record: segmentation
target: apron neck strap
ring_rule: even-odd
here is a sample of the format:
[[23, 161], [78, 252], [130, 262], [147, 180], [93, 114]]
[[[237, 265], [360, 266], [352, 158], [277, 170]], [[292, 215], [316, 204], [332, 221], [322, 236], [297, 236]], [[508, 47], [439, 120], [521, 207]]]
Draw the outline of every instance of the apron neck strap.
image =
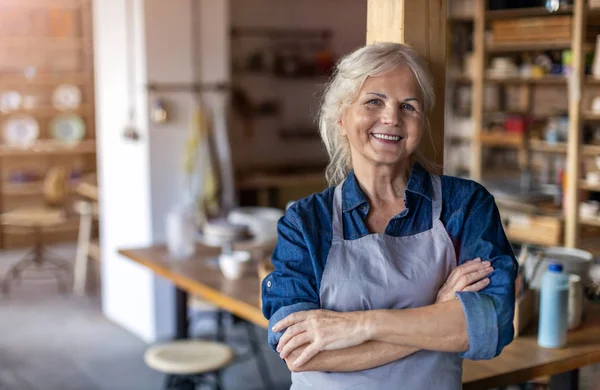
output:
[[440, 219], [442, 206], [442, 192], [441, 179], [439, 175], [430, 174], [433, 189], [432, 196], [432, 223]]
[[[332, 211], [332, 233], [334, 239], [343, 239], [343, 236], [342, 189], [345, 180], [336, 186], [334, 191], [334, 195]], [[439, 175], [430, 174], [433, 189], [432, 196], [432, 223], [440, 219], [442, 207], [442, 192], [441, 179]]]
[[332, 231], [333, 239], [343, 239], [343, 223], [342, 216], [343, 218], [342, 207], [342, 189], [345, 179], [341, 183], [337, 185], [334, 191], [334, 195], [332, 211]]

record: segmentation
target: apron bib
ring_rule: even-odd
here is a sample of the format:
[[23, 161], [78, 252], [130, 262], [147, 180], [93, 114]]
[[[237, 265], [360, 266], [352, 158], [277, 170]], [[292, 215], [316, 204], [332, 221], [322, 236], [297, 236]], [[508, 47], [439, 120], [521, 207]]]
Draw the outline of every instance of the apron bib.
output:
[[[441, 181], [439, 176], [430, 175], [433, 185], [432, 216], [432, 229], [411, 236], [395, 237], [384, 234], [370, 234], [355, 240], [344, 240], [342, 220], [342, 183], [336, 187], [334, 194], [332, 225], [333, 237], [321, 283], [320, 298], [322, 308], [335, 311], [352, 311], [386, 309], [403, 309], [421, 307], [434, 303], [438, 291], [456, 264], [454, 246], [440, 219], [442, 204]], [[347, 373], [314, 372], [292, 373], [292, 390], [316, 389], [323, 390], [354, 389], [395, 390], [399, 389], [416, 390], [437, 389], [454, 390], [462, 388], [462, 360], [458, 353], [452, 353], [422, 350], [399, 361], [363, 371]]]

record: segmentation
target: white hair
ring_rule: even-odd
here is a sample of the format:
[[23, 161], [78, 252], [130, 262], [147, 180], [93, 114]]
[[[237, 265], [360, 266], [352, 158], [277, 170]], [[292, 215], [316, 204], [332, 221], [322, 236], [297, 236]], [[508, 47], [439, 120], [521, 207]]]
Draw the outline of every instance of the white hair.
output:
[[[425, 60], [411, 47], [405, 44], [385, 42], [368, 45], [360, 48], [342, 58], [337, 64], [332, 77], [325, 90], [319, 116], [319, 127], [320, 135], [329, 156], [329, 161], [325, 174], [327, 182], [331, 185], [337, 185], [347, 176], [351, 168], [351, 156], [349, 143], [346, 137], [342, 136], [337, 125], [347, 109], [356, 99], [360, 89], [367, 78], [385, 73], [399, 67], [406, 67], [412, 72], [422, 92], [425, 131], [429, 133], [429, 122], [427, 117], [434, 107], [435, 97], [432, 78]], [[420, 153], [416, 152], [415, 157], [427, 170], [434, 169], [435, 164], [425, 159]]]

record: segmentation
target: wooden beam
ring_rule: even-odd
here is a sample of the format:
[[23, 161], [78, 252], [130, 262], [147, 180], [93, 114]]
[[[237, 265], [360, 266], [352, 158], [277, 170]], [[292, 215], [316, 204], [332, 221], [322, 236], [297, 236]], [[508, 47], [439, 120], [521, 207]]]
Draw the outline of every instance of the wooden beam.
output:
[[480, 181], [482, 177], [482, 149], [481, 136], [483, 125], [484, 97], [484, 92], [485, 54], [485, 0], [475, 1], [474, 30], [473, 34], [474, 46], [473, 59], [474, 63], [472, 87], [472, 115], [474, 126], [474, 133], [471, 142], [472, 155], [471, 166], [471, 177], [473, 180]]
[[445, 80], [447, 42], [446, 35], [446, 0], [368, 0], [367, 21], [367, 44], [378, 42], [395, 42], [411, 44], [428, 62], [434, 79], [436, 98], [434, 110], [430, 116], [432, 142], [424, 137], [421, 147], [426, 156], [443, 166]]
[[583, 41], [585, 26], [586, 9], [585, 0], [575, 0], [573, 18], [574, 18], [572, 40], [573, 61], [572, 66], [573, 70], [568, 83], [569, 87], [568, 109], [569, 121], [567, 152], [567, 168], [566, 203], [564, 212], [565, 218], [565, 246], [573, 248], [577, 246], [579, 231], [578, 190], [580, 171], [580, 157], [582, 116], [581, 101], [584, 76], [584, 62]]

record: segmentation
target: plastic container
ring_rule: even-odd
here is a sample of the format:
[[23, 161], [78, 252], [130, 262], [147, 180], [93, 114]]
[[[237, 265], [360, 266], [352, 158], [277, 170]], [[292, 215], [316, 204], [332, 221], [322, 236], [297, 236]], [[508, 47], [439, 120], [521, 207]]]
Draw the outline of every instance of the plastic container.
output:
[[568, 274], [564, 273], [562, 264], [554, 263], [550, 263], [542, 278], [540, 294], [540, 307], [538, 337], [538, 343], [541, 347], [548, 348], [563, 348], [566, 344], [568, 325], [569, 278]]

